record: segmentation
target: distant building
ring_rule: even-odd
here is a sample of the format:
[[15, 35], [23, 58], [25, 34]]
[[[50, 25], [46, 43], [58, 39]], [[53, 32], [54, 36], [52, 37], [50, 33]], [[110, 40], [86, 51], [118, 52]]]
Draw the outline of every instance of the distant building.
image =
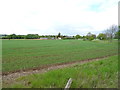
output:
[[54, 40], [56, 38], [52, 37], [51, 39]]
[[60, 40], [63, 38], [59, 37], [57, 38]]
[[47, 40], [49, 38], [39, 38], [42, 40]]

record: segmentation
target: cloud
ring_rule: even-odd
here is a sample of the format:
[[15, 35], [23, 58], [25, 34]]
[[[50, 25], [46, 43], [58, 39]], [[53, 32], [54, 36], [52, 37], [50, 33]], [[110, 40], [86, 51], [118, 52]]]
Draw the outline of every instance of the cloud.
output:
[[0, 25], [1, 25], [0, 29], [0, 33], [3, 34], [13, 34], [11, 33], [20, 34], [37, 33], [41, 35], [44, 34], [58, 34], [58, 32], [61, 32], [63, 34], [73, 35], [78, 34], [85, 34], [88, 32], [98, 33], [113, 24], [117, 24], [118, 22], [118, 8], [117, 3], [118, 5], [118, 0], [72, 0], [1, 0], [0, 3], [0, 12], [1, 10], [0, 19]]

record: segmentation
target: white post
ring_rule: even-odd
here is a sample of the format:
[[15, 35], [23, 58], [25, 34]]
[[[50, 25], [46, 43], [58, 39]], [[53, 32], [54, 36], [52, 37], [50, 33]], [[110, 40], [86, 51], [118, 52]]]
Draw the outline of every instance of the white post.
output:
[[67, 83], [64, 90], [69, 90], [70, 87], [72, 82], [72, 79], [70, 78]]

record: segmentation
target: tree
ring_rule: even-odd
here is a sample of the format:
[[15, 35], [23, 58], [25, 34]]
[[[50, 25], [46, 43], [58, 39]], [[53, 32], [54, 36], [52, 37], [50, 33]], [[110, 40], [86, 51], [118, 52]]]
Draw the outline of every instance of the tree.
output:
[[118, 39], [119, 35], [119, 32], [116, 32], [114, 38], [114, 39]]
[[106, 34], [101, 33], [96, 37], [101, 40], [105, 40], [106, 38]]
[[81, 37], [84, 38], [86, 38], [86, 36]]
[[80, 35], [76, 35], [75, 38], [78, 39], [82, 37]]
[[87, 36], [92, 36], [92, 33], [90, 32], [88, 32]]
[[25, 38], [28, 39], [38, 39], [39, 37], [39, 35], [37, 34], [27, 34]]
[[119, 28], [118, 33], [118, 38], [120, 41], [120, 25], [119, 27], [118, 30]]
[[92, 34], [92, 36], [95, 40], [96, 39], [96, 35], [94, 34]]
[[16, 39], [16, 34], [11, 34], [6, 37], [9, 39]]
[[94, 40], [96, 37], [96, 35], [91, 33], [90, 31], [86, 36], [86, 39], [90, 41]]
[[115, 33], [115, 37], [114, 38], [116, 39], [120, 39], [120, 27], [119, 25], [117, 32]]
[[61, 33], [59, 32], [57, 37], [61, 37]]
[[117, 25], [113, 25], [111, 26], [106, 30], [103, 32], [105, 33], [108, 40], [112, 41], [112, 40], [115, 36], [115, 35], [118, 30], [118, 29]]
[[12, 34], [11, 37], [12, 35], [12, 39], [16, 39], [16, 34]]

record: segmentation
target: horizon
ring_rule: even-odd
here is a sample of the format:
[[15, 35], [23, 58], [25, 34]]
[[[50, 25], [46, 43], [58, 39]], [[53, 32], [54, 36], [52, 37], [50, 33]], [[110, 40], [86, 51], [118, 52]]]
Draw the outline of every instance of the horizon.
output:
[[[59, 34], [46, 34], [42, 35], [38, 34], [39, 36], [57, 36]], [[84, 36], [85, 36], [89, 33], [89, 32], [86, 34], [86, 35], [82, 35], [78, 34], [74, 35], [69, 35], [65, 34], [67, 35], [61, 34], [61, 36], [75, 36], [77, 35]], [[11, 34], [1, 34], [0, 35], [12, 35], [13, 34], [18, 35], [29, 35], [27, 34], [17, 34], [13, 33]], [[36, 34], [38, 33], [28, 33], [31, 34]], [[95, 34], [97, 36], [100, 34], [99, 32], [99, 34]], [[91, 34], [93, 34], [95, 33], [91, 33], [90, 31]]]
[[86, 33], [90, 32], [97, 35], [100, 33], [102, 33], [105, 29], [109, 28], [112, 24], [118, 25], [118, 1], [120, 0], [108, 0], [110, 1], [104, 0], [90, 0], [92, 1], [86, 0], [87, 1], [83, 0], [62, 0], [58, 1], [54, 0], [43, 0], [45, 1], [39, 0], [14, 0], [3, 0], [5, 1], [0, 1], [0, 9], [2, 14], [0, 16], [0, 23], [1, 25], [0, 30], [1, 28], [0, 34], [9, 34], [24, 35], [37, 33], [39, 35], [56, 35], [60, 32], [63, 35], [73, 36], [78, 34], [82, 36], [88, 34]]

